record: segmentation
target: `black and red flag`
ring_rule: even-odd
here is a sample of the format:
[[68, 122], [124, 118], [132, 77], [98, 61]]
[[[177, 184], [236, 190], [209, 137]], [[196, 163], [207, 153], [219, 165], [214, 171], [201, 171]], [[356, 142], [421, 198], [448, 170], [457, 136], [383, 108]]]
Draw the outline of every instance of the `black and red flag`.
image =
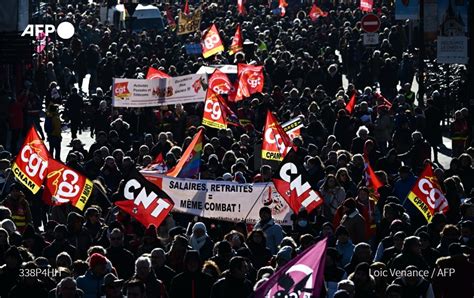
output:
[[150, 182], [141, 174], [136, 170], [130, 172], [128, 176], [125, 179], [123, 186], [120, 190], [123, 200], [115, 202], [117, 206], [129, 214], [146, 227], [153, 225], [157, 228], [159, 226], [173, 208], [174, 203], [170, 197], [161, 189], [156, 185]]
[[309, 176], [302, 162], [295, 151], [292, 148], [286, 155], [272, 179], [277, 190], [286, 201], [292, 210], [297, 214], [303, 206], [308, 212], [309, 212], [321, 205], [324, 201], [320, 193], [312, 188], [309, 182]]

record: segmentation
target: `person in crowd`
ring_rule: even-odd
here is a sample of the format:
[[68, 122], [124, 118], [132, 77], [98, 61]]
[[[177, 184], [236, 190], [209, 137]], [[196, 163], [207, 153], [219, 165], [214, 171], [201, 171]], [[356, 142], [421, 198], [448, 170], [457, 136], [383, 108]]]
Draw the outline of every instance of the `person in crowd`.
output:
[[124, 237], [123, 233], [120, 229], [116, 228], [111, 231], [109, 238], [110, 245], [107, 249], [106, 256], [112, 263], [117, 271], [119, 278], [128, 279], [132, 276], [133, 272], [131, 272], [130, 268], [133, 268], [134, 261], [134, 257], [132, 253], [124, 247]]
[[225, 297], [248, 297], [252, 292], [252, 285], [250, 281], [246, 277], [249, 269], [246, 262], [244, 258], [239, 256], [234, 256], [230, 261], [228, 274], [223, 278], [219, 280], [214, 284], [212, 288], [210, 297], [214, 298]]
[[272, 217], [272, 212], [270, 208], [266, 207], [262, 207], [259, 212], [260, 219], [254, 227], [254, 230], [260, 230], [264, 232], [267, 246], [270, 250], [273, 255], [277, 253], [277, 248], [279, 244], [283, 238], [283, 233], [282, 228], [279, 224], [275, 223], [274, 219]]
[[167, 297], [166, 291], [164, 285], [156, 276], [152, 268], [151, 261], [149, 257], [141, 256], [135, 262], [135, 273], [132, 278], [140, 281], [145, 284], [146, 294], [147, 297], [161, 297], [159, 298]]
[[89, 297], [89, 298], [101, 296], [102, 294], [102, 283], [104, 282], [104, 278], [107, 272], [106, 269], [107, 264], [107, 260], [105, 256], [98, 253], [93, 253], [89, 258], [89, 268], [85, 274], [77, 278], [77, 287], [84, 292], [84, 298]]

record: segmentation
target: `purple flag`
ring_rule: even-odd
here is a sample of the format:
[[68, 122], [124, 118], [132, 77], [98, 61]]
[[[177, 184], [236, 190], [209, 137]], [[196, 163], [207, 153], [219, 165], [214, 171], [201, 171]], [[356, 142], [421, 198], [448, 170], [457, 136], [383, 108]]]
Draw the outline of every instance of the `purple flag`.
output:
[[270, 277], [270, 279], [260, 286], [255, 293], [256, 298], [291, 297], [296, 297], [300, 298], [307, 297], [312, 297], [316, 298], [320, 297], [321, 288], [323, 283], [327, 241], [327, 237], [312, 246], [282, 267]]

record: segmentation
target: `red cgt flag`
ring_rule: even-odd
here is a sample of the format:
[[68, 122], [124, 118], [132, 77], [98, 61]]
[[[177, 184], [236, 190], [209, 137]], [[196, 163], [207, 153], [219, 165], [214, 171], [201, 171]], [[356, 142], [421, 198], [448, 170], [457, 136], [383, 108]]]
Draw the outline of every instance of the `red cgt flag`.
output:
[[33, 125], [29, 130], [22, 147], [15, 160], [12, 166], [13, 173], [18, 180], [34, 194], [38, 192], [43, 183], [48, 166], [50, 155], [43, 141], [39, 136]]
[[263, 66], [257, 66], [245, 64], [238, 64], [238, 75], [237, 86], [235, 94], [230, 94], [230, 101], [239, 101], [255, 93], [262, 92], [263, 88], [264, 82]]
[[314, 22], [320, 17], [325, 17], [329, 14], [326, 12], [325, 12], [315, 4], [314, 3], [309, 13], [309, 15], [310, 19]]
[[268, 160], [274, 160], [281, 161], [292, 147], [292, 142], [289, 136], [283, 129], [273, 114], [268, 110], [264, 129], [262, 147], [262, 158]]
[[373, 0], [360, 0], [360, 10], [364, 12], [372, 12], [373, 8]]
[[285, 16], [286, 12], [286, 7], [288, 6], [288, 2], [287, 4], [286, 0], [279, 0], [279, 4], [278, 6], [280, 10], [280, 16], [283, 17]]
[[187, 16], [188, 14], [189, 16], [190, 12], [188, 0], [185, 1], [184, 12]]
[[202, 54], [204, 58], [207, 58], [216, 54], [220, 52], [224, 51], [224, 47], [218, 31], [217, 27], [214, 23], [204, 34], [201, 43], [202, 50]]
[[228, 94], [235, 93], [235, 89], [233, 84], [231, 82], [227, 75], [218, 69], [215, 69], [215, 70], [209, 79], [209, 88], [218, 94]]
[[431, 164], [427, 164], [425, 168], [415, 183], [412, 189], [408, 195], [408, 199], [416, 206], [426, 219], [428, 223], [431, 221], [435, 213], [441, 213], [445, 214], [449, 210], [448, 202], [442, 191], [438, 181], [433, 172]]
[[172, 209], [174, 205], [174, 203], [166, 193], [156, 185], [150, 182], [137, 171], [132, 171], [125, 179], [124, 185], [120, 192], [124, 199], [116, 202], [114, 204], [129, 214], [146, 227], [153, 225], [158, 228], [160, 225]]
[[236, 30], [235, 34], [233, 38], [232, 43], [229, 50], [229, 54], [232, 55], [243, 50], [243, 39], [242, 35], [241, 26], [242, 25], [238, 24]]
[[148, 80], [158, 79], [163, 78], [172, 78], [169, 75], [159, 70], [152, 67], [149, 67], [146, 78]]
[[[228, 124], [234, 124], [237, 117], [226, 104], [222, 96], [214, 92], [210, 87], [207, 91], [207, 94], [204, 109], [202, 124], [214, 128], [219, 129], [223, 129], [227, 128]], [[235, 121], [228, 121], [229, 118], [233, 118]]]
[[43, 201], [49, 205], [59, 205], [67, 203], [70, 203], [77, 208], [82, 211], [87, 203], [93, 189], [93, 183], [84, 176], [60, 162], [50, 158], [45, 183], [45, 188], [43, 194]]

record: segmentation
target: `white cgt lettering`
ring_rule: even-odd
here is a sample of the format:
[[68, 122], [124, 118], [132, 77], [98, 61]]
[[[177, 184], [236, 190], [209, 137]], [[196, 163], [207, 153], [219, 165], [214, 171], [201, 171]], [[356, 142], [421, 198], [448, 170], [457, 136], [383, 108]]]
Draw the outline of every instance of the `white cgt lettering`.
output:
[[[60, 184], [58, 186], [57, 196], [60, 198], [73, 198], [77, 196], [78, 195], [80, 190], [80, 186], [75, 184], [77, 183], [79, 179], [78, 175], [74, 172], [70, 170], [65, 170], [62, 175], [62, 180]], [[68, 178], [71, 178], [69, 182]]]
[[[33, 177], [37, 176], [39, 174], [39, 179], [44, 179], [44, 175], [47, 167], [47, 162], [42, 159], [37, 154], [33, 152], [32, 148], [28, 145], [24, 146], [20, 154], [21, 158], [21, 160], [27, 164], [25, 169], [28, 176]], [[26, 155], [27, 152], [29, 152], [29, 156]]]
[[214, 120], [218, 120], [220, 119], [222, 114], [219, 103], [217, 101], [213, 101], [209, 99], [207, 99], [205, 105], [205, 111], [211, 113], [211, 118]]
[[[421, 192], [427, 196], [427, 202], [429, 206], [433, 209], [436, 209], [436, 203], [440, 201], [437, 201], [443, 196], [441, 192], [437, 189], [433, 187], [432, 182], [427, 179], [421, 179], [418, 184], [418, 186]], [[427, 186], [427, 188], [424, 187]]]

